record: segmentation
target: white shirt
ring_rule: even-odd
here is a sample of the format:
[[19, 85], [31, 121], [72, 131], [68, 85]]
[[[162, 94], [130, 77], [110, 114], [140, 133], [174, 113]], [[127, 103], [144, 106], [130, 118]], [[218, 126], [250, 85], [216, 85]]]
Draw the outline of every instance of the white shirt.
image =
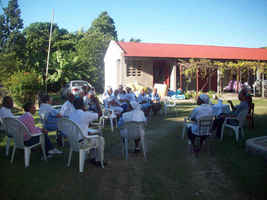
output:
[[138, 103], [143, 103], [141, 102], [146, 101], [148, 104], [149, 100], [149, 99], [147, 95], [145, 94], [143, 95], [141, 94], [140, 93], [137, 99]]
[[67, 100], [62, 106], [60, 111], [59, 114], [65, 117], [71, 116], [70, 115], [71, 113], [75, 111], [75, 109], [73, 105], [70, 101]]
[[[192, 112], [189, 117], [190, 119], [197, 120], [201, 117], [208, 116], [213, 116], [213, 112], [212, 105], [208, 104], [201, 104], [201, 105], [195, 108]], [[198, 132], [198, 127], [196, 123], [194, 123], [190, 125], [192, 128], [192, 133], [197, 134]]]
[[137, 109], [127, 112], [123, 113], [122, 118], [124, 122], [145, 122], [146, 120], [146, 118], [143, 111], [139, 109]]
[[[98, 119], [98, 114], [94, 112], [86, 111], [84, 111], [80, 109], [76, 110], [70, 114], [69, 119], [77, 123], [81, 129], [84, 136], [88, 136], [88, 127], [91, 122]], [[82, 136], [79, 136], [79, 140], [82, 139]]]
[[56, 109], [53, 108], [52, 105], [45, 103], [41, 103], [39, 110], [39, 114], [45, 116], [45, 119], [49, 113], [53, 111], [54, 112], [56, 112]]
[[0, 109], [0, 118], [13, 117], [15, 117], [9, 108], [3, 107]]
[[136, 96], [132, 91], [131, 93], [127, 93], [126, 96], [129, 102], [134, 101], [136, 101]]

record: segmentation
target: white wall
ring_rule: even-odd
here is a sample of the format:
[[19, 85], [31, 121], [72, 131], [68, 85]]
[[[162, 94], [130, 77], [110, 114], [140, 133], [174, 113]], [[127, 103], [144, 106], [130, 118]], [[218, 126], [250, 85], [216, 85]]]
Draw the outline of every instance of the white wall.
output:
[[112, 40], [109, 45], [104, 58], [104, 64], [105, 84], [104, 84], [106, 89], [107, 86], [111, 86], [113, 88], [117, 88], [120, 83], [121, 77], [118, 76], [122, 73], [120, 73], [120, 63], [122, 59], [123, 53], [122, 49], [120, 47], [116, 42]]

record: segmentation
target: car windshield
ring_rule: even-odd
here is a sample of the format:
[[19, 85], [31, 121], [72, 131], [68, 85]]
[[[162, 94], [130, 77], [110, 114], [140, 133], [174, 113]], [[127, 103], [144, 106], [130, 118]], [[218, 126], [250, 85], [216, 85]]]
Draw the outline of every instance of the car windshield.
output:
[[72, 82], [72, 86], [78, 87], [87, 86], [86, 82]]

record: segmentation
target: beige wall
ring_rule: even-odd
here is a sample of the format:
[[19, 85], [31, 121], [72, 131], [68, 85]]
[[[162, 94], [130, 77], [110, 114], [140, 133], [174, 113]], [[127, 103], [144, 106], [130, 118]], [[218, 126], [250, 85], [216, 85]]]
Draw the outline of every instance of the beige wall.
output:
[[[125, 58], [125, 59], [122, 63], [122, 84], [124, 85], [128, 85], [134, 83], [136, 83], [143, 86], [153, 88], [153, 62], [154, 61], [140, 58]], [[132, 65], [132, 63], [135, 63], [142, 66], [142, 70], [140, 74], [140, 76], [127, 76], [127, 65]]]

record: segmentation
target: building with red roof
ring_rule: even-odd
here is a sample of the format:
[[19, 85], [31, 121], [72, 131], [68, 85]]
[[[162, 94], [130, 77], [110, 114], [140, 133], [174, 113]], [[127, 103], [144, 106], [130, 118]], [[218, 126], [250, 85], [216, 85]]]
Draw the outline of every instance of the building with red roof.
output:
[[[170, 89], [175, 90], [179, 87], [184, 88], [186, 84], [182, 74], [181, 64], [178, 60], [183, 60], [185, 61], [191, 58], [198, 59], [206, 59], [218, 61], [232, 61], [234, 62], [239, 60], [246, 61], [267, 61], [267, 49], [259, 48], [251, 48], [229, 47], [218, 46], [198, 45], [170, 44], [147, 43], [125, 42], [119, 42], [111, 41], [108, 48], [104, 59], [105, 65], [105, 86], [111, 86], [116, 89], [120, 84], [125, 85], [132, 83], [137, 83], [144, 86], [152, 88], [155, 83], [165, 83]], [[212, 76], [209, 76], [204, 80], [197, 78], [200, 80], [191, 80], [191, 83], [187, 89], [198, 89], [210, 90], [217, 91], [217, 70], [212, 72]], [[224, 84], [230, 81], [225, 79]], [[197, 88], [195, 86], [197, 81], [198, 83]]]

